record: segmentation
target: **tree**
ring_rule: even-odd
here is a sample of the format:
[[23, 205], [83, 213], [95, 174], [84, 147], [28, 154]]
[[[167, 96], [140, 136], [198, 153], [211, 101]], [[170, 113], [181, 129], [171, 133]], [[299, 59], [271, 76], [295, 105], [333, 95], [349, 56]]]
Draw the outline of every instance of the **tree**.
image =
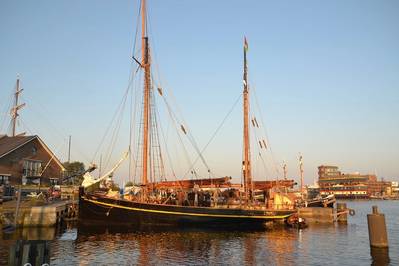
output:
[[66, 177], [70, 177], [71, 179], [72, 180], [68, 181], [74, 184], [81, 184], [83, 180], [83, 173], [85, 170], [85, 166], [83, 162], [75, 161], [73, 162], [65, 162], [63, 163], [64, 167], [66, 170], [64, 175], [65, 179]]
[[125, 185], [125, 187], [129, 187], [134, 185], [132, 181], [128, 181]]
[[116, 191], [120, 191], [120, 188], [118, 184], [114, 183], [112, 183], [111, 188], [111, 190]]

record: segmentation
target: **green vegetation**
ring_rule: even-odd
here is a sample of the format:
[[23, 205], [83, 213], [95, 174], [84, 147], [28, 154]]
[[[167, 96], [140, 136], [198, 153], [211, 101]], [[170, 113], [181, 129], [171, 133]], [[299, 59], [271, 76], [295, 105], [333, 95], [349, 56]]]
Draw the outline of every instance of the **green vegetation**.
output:
[[120, 188], [118, 184], [114, 183], [112, 183], [111, 188], [111, 190], [116, 191], [120, 191]]
[[128, 181], [125, 185], [125, 187], [133, 186], [134, 185], [132, 181]]
[[83, 180], [83, 174], [85, 170], [85, 166], [83, 162], [75, 161], [73, 162], [65, 162], [63, 163], [64, 167], [66, 170], [64, 174], [65, 177], [71, 177], [69, 181], [68, 179], [68, 183], [73, 184], [81, 184], [81, 183]]

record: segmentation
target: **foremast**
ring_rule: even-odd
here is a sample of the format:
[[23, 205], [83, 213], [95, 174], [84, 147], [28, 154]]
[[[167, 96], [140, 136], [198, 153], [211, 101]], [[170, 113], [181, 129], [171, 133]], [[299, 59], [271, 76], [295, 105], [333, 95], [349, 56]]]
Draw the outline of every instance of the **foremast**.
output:
[[244, 122], [243, 147], [244, 151], [243, 172], [244, 189], [246, 204], [252, 202], [252, 179], [251, 170], [250, 147], [249, 124], [249, 91], [247, 75], [247, 58], [246, 53], [247, 55], [248, 46], [246, 38], [244, 38], [244, 69], [243, 82], [244, 86], [243, 91], [243, 105], [244, 113], [243, 111], [244, 118]]

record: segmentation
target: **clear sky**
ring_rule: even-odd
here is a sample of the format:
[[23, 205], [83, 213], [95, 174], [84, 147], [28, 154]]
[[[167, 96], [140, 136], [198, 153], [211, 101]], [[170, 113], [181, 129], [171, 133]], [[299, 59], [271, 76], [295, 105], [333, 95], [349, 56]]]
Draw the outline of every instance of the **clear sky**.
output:
[[[245, 1], [227, 0], [211, 1], [155, 0], [148, 2], [153, 49], [162, 79], [162, 85], [172, 90], [181, 111], [200, 147], [206, 144], [242, 90], [242, 55], [243, 35], [247, 36], [249, 44], [249, 73], [251, 88], [256, 89], [275, 162], [280, 169], [283, 160], [287, 161], [289, 177], [298, 177], [298, 153], [304, 154], [305, 178], [309, 184], [317, 177], [317, 166], [323, 164], [337, 165], [345, 172], [375, 173], [387, 179], [398, 179], [399, 173], [399, 2], [395, 0], [369, 1]], [[20, 130], [40, 135], [62, 160], [66, 160], [68, 135], [72, 135], [72, 160], [90, 162], [127, 86], [132, 66], [131, 52], [137, 23], [138, 1], [73, 0], [65, 1], [40, 0], [36, 1], [1, 0], [0, 6], [0, 129], [3, 134], [9, 125], [5, 121], [17, 73], [22, 77], [23, 99], [28, 105], [21, 112]], [[204, 154], [214, 173], [240, 177], [242, 121], [239, 104]], [[126, 126], [120, 138], [127, 139]], [[126, 176], [126, 168], [118, 174]], [[120, 156], [115, 154], [114, 161]]]

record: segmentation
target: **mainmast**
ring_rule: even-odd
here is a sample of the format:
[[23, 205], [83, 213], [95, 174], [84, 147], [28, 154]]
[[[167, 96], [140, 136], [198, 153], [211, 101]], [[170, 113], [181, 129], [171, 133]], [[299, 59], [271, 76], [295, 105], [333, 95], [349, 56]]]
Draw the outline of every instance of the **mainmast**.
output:
[[248, 48], [247, 40], [244, 37], [244, 74], [243, 79], [244, 87], [243, 92], [244, 126], [244, 155], [243, 168], [244, 190], [247, 203], [252, 200], [252, 178], [251, 174], [250, 151], [249, 128], [249, 93], [247, 75], [247, 60], [246, 55]]
[[150, 128], [151, 115], [150, 100], [151, 79], [150, 78], [150, 65], [149, 46], [147, 34], [146, 19], [146, 0], [141, 0], [142, 31], [142, 60], [141, 65], [144, 70], [144, 95], [143, 128], [143, 140], [142, 163], [143, 163], [142, 170], [142, 177], [141, 181], [144, 186], [148, 183], [148, 165], [150, 153], [149, 150]]
[[16, 136], [16, 129], [18, 113], [18, 110], [24, 107], [25, 105], [25, 103], [18, 105], [19, 95], [23, 90], [24, 89], [20, 89], [20, 80], [18, 76], [16, 83], [16, 85], [15, 100], [14, 105], [11, 110], [11, 114], [12, 132], [12, 136]]

